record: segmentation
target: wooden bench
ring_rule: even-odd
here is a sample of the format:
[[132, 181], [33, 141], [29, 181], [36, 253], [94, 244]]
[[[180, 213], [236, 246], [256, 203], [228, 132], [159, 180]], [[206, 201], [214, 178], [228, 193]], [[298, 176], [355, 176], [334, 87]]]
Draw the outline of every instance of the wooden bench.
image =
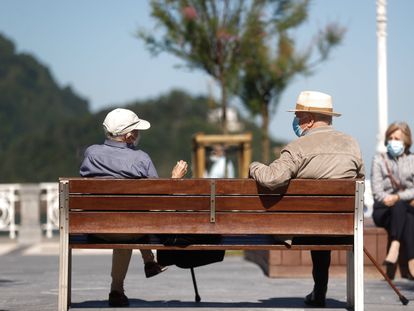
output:
[[[124, 179], [60, 178], [60, 258], [59, 281], [59, 311], [67, 310], [71, 300], [71, 262], [72, 248], [105, 249], [122, 248], [126, 249], [259, 250], [286, 249], [285, 244], [275, 241], [272, 235], [290, 235], [295, 237], [291, 249], [310, 250], [342, 249], [347, 251], [347, 304], [357, 310], [363, 310], [363, 204], [364, 182], [360, 180], [314, 180], [296, 179], [291, 181], [289, 185], [272, 191], [259, 186], [253, 179]], [[191, 245], [186, 247], [164, 246], [155, 237], [144, 243], [99, 243], [81, 238], [86, 235], [99, 233], [128, 234], [219, 234], [224, 236], [221, 242], [216, 244]], [[324, 242], [315, 242], [315, 237], [331, 237]]]

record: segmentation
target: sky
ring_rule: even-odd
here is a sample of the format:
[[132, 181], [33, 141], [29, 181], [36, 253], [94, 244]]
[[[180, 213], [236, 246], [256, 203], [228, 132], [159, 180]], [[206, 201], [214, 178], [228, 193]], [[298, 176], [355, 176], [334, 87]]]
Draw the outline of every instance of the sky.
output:
[[[45, 0], [0, 0], [0, 32], [14, 42], [19, 53], [29, 53], [50, 69], [55, 80], [62, 86], [70, 85], [76, 93], [88, 100], [93, 111], [134, 101], [155, 98], [176, 88], [182, 89], [194, 95], [207, 95], [211, 79], [201, 71], [190, 71], [177, 66], [184, 64], [177, 58], [164, 53], [154, 58], [135, 35], [139, 28], [152, 29], [155, 23], [150, 16], [149, 0], [75, 0], [67, 1]], [[319, 66], [313, 75], [307, 77], [297, 76], [284, 92], [270, 124], [269, 133], [274, 138], [288, 142], [296, 138], [291, 126], [293, 115], [285, 111], [292, 108], [301, 90], [316, 90], [332, 95], [334, 109], [343, 115], [334, 119], [334, 127], [355, 137], [360, 143], [368, 177], [370, 170], [371, 160], [376, 151], [378, 125], [376, 7], [376, 0], [314, 0], [311, 4], [308, 21], [295, 33], [299, 46], [306, 47], [319, 29], [330, 22], [337, 22], [347, 29], [343, 43], [331, 54], [330, 59]], [[414, 9], [414, 0], [396, 0], [387, 2], [387, 18], [388, 122], [405, 121], [414, 129], [414, 103], [411, 104], [414, 87], [411, 75], [414, 71], [412, 56], [414, 51], [414, 21], [410, 14]], [[155, 127], [157, 120], [150, 120]]]

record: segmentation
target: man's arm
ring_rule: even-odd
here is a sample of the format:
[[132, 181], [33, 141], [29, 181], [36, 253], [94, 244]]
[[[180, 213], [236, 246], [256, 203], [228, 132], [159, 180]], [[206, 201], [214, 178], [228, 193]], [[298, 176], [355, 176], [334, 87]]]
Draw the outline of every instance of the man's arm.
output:
[[250, 164], [249, 170], [250, 176], [262, 185], [268, 188], [273, 189], [286, 184], [290, 181], [289, 180], [295, 176], [299, 168], [299, 163], [296, 159], [295, 161], [294, 158], [289, 150], [285, 148], [282, 150], [280, 158], [271, 163], [269, 166], [258, 162], [254, 162]]

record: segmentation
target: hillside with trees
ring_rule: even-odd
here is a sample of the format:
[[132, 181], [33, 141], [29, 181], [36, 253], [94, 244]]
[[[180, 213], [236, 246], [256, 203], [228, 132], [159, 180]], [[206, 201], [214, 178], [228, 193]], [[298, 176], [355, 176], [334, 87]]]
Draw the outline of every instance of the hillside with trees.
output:
[[[79, 165], [86, 147], [91, 144], [104, 142], [102, 122], [106, 115], [113, 107], [104, 109], [95, 113], [91, 112], [87, 101], [79, 96], [68, 86], [62, 87], [57, 84], [48, 68], [40, 63], [31, 55], [16, 52], [13, 42], [0, 34], [0, 118], [2, 133], [0, 137], [0, 183], [21, 182], [41, 182], [56, 181], [61, 176], [78, 176]], [[152, 126], [149, 130], [142, 133], [140, 147], [150, 154], [161, 177], [169, 177], [171, 168], [179, 158], [191, 162], [191, 145], [192, 137], [196, 132], [213, 133], [221, 133], [220, 124], [207, 123], [207, 115], [209, 111], [209, 99], [203, 96], [192, 96], [182, 91], [174, 90], [157, 98], [127, 103], [119, 103], [119, 107], [130, 108], [141, 117], [151, 122]], [[240, 120], [244, 125], [244, 131], [251, 131], [254, 136], [254, 159], [260, 159], [260, 131], [255, 125], [245, 120]]]

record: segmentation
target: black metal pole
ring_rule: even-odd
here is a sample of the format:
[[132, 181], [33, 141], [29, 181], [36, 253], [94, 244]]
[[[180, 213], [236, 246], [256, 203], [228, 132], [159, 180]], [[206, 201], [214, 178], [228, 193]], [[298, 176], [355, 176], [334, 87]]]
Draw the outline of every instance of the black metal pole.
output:
[[195, 300], [196, 302], [200, 302], [201, 301], [201, 297], [199, 295], [198, 291], [197, 284], [194, 271], [194, 268], [190, 268], [191, 272], [192, 279], [195, 293]]

